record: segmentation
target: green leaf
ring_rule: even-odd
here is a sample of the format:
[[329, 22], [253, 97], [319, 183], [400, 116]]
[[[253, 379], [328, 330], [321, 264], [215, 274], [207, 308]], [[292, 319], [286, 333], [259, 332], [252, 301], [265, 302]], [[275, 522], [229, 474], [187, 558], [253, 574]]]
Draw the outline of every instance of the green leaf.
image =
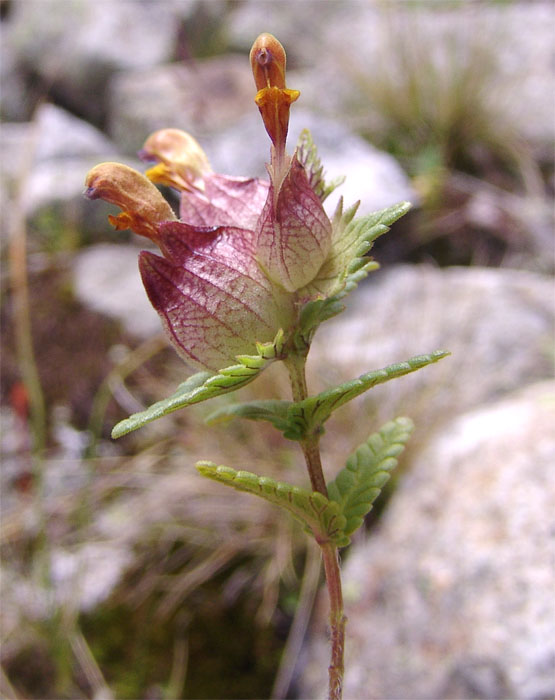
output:
[[371, 435], [348, 459], [345, 467], [327, 487], [330, 500], [340, 505], [342, 512], [346, 519], [344, 534], [349, 536], [362, 525], [364, 517], [371, 509], [373, 503], [390, 477], [390, 473], [397, 464], [398, 459], [414, 427], [411, 419], [400, 417], [384, 425], [378, 432]]
[[255, 345], [259, 354], [237, 356], [238, 364], [225, 368], [214, 374], [207, 372], [201, 372], [194, 375], [181, 384], [173, 395], [152, 405], [144, 411], [134, 414], [120, 422], [113, 428], [112, 435], [114, 439], [118, 438], [174, 411], [239, 389], [255, 379], [267, 366], [280, 357], [283, 347], [283, 332], [279, 331], [273, 342]]
[[[371, 249], [374, 241], [380, 236], [389, 231], [389, 227], [410, 210], [410, 203], [402, 202], [358, 218], [354, 218], [358, 207], [358, 203], [344, 211], [342, 198], [340, 199], [332, 221], [333, 229], [332, 249], [326, 261], [319, 272], [316, 281], [307, 286], [307, 291], [317, 292], [326, 297], [337, 295], [343, 296], [355, 286], [372, 269], [376, 269], [377, 264], [366, 257]], [[365, 268], [371, 262], [371, 268]]]
[[285, 400], [260, 400], [251, 402], [237, 403], [221, 407], [212, 413], [206, 418], [205, 422], [210, 425], [229, 421], [236, 417], [252, 420], [265, 420], [271, 423], [280, 431], [286, 431], [290, 428], [287, 418], [287, 412], [292, 402]]
[[390, 226], [410, 209], [410, 203], [403, 202], [359, 218], [354, 218], [359, 205], [358, 202], [347, 210], [343, 210], [343, 199], [339, 200], [332, 222], [332, 249], [314, 281], [299, 291], [299, 297], [309, 299], [301, 311], [301, 322], [295, 338], [296, 347], [309, 346], [315, 331], [321, 322], [341, 312], [344, 308], [341, 299], [356, 288], [359, 282], [367, 276], [370, 272], [379, 268], [378, 262], [366, 257], [376, 239], [388, 231]]
[[345, 518], [341, 512], [341, 506], [318, 492], [314, 492], [266, 477], [260, 476], [248, 471], [237, 471], [229, 467], [217, 465], [211, 462], [203, 461], [196, 464], [196, 468], [203, 476], [227, 485], [241, 491], [254, 494], [285, 509], [304, 526], [305, 530], [315, 538], [320, 545], [330, 541], [338, 546], [344, 546], [349, 543], [344, 534]]
[[344, 182], [345, 177], [339, 177], [328, 183], [326, 183], [323, 176], [324, 170], [311, 135], [309, 129], [305, 129], [301, 132], [297, 145], [297, 158], [305, 169], [311, 187], [322, 202], [339, 186]]
[[336, 409], [377, 385], [408, 374], [428, 365], [437, 362], [451, 353], [439, 350], [432, 353], [414, 357], [404, 362], [390, 365], [384, 368], [366, 373], [357, 378], [325, 391], [317, 395], [291, 405], [288, 411], [288, 423], [294, 427], [284, 436], [290, 439], [300, 440], [308, 435], [320, 433], [324, 423]]

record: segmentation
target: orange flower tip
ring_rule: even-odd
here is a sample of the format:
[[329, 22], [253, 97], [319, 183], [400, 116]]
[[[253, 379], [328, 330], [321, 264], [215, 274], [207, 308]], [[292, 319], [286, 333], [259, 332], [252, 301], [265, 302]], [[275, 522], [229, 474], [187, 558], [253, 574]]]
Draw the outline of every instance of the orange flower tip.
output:
[[169, 175], [167, 167], [163, 163], [159, 163], [145, 171], [145, 176], [152, 182], [156, 184], [169, 184]]
[[134, 223], [132, 215], [126, 212], [123, 212], [116, 216], [112, 215], [108, 215], [108, 219], [111, 225], [118, 231], [129, 229], [133, 229], [133, 225]]
[[263, 108], [269, 105], [275, 105], [285, 107], [289, 106], [298, 99], [301, 91], [289, 89], [269, 88], [265, 87], [257, 92], [255, 98], [255, 102], [259, 108]]
[[123, 164], [107, 162], [96, 166], [87, 174], [85, 182], [86, 187], [85, 194], [89, 199], [102, 199], [119, 207], [123, 211], [117, 216], [110, 216], [109, 220], [117, 231], [130, 228], [138, 234], [146, 236], [154, 240], [158, 238], [157, 227], [161, 222], [176, 219], [173, 210], [153, 184], [139, 172]]
[[286, 55], [283, 47], [279, 41], [272, 35], [268, 33], [263, 33], [255, 40], [250, 53], [250, 60], [254, 78], [257, 89], [260, 90], [266, 87], [272, 87], [285, 88]]

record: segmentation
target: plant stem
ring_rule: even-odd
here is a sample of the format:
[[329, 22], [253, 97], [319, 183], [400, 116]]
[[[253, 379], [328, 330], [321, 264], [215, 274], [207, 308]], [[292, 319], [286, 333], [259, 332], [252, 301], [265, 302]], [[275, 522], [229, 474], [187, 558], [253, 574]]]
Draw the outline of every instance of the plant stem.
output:
[[[319, 542], [322, 554], [330, 603], [331, 660], [328, 670], [329, 674], [329, 687], [328, 700], [341, 700], [344, 670], [344, 650], [346, 617], [344, 616], [341, 580], [337, 547], [329, 542]], [[311, 435], [300, 442], [303, 451], [313, 490], [320, 492], [327, 497], [327, 491], [321, 461], [319, 446], [319, 435]], [[293, 399], [296, 403], [308, 397], [305, 372], [306, 355], [291, 354], [286, 360], [291, 382]]]
[[329, 543], [320, 546], [321, 547], [330, 602], [331, 661], [328, 669], [329, 675], [329, 700], [341, 700], [344, 671], [344, 653], [346, 617], [343, 612], [343, 600], [337, 547]]
[[[312, 435], [299, 442], [303, 451], [312, 487], [313, 490], [321, 493], [327, 497], [327, 491], [321, 462], [319, 446], [319, 435]], [[291, 354], [286, 361], [286, 365], [288, 369], [291, 382], [293, 400], [296, 402], [302, 401], [308, 397], [308, 395], [305, 372], [306, 356], [304, 355]]]

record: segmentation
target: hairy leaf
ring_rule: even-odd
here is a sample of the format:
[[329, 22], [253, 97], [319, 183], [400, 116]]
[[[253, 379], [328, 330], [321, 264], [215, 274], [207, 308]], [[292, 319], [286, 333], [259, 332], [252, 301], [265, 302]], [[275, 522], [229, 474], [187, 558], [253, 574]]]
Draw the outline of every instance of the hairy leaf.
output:
[[375, 239], [387, 232], [392, 224], [409, 210], [411, 205], [406, 201], [359, 218], [354, 219], [359, 202], [344, 211], [342, 198], [339, 200], [332, 222], [332, 247], [315, 280], [299, 291], [299, 297], [310, 299], [302, 309], [300, 327], [296, 335], [296, 346], [309, 346], [315, 331], [321, 322], [341, 312], [344, 308], [341, 299], [356, 288], [359, 282], [367, 276], [370, 272], [379, 268], [379, 264], [367, 256]]
[[256, 344], [258, 355], [247, 355], [237, 356], [238, 364], [225, 368], [214, 374], [207, 372], [201, 372], [194, 375], [181, 384], [173, 395], [152, 405], [144, 411], [134, 414], [120, 422], [115, 426], [112, 432], [112, 438], [118, 438], [176, 410], [237, 390], [241, 388], [256, 378], [267, 366], [280, 357], [283, 347], [283, 332], [280, 331], [272, 343]]
[[345, 534], [350, 535], [360, 527], [366, 514], [371, 510], [372, 506], [388, 479], [393, 468], [397, 465], [398, 459], [414, 427], [411, 419], [400, 417], [384, 425], [378, 432], [373, 434], [348, 458], [346, 466], [328, 486], [329, 498], [341, 506], [342, 512], [346, 519]]
[[382, 369], [366, 373], [357, 378], [325, 391], [317, 395], [291, 405], [288, 411], [289, 424], [293, 426], [285, 436], [290, 439], [299, 440], [310, 434], [321, 432], [324, 423], [336, 409], [377, 385], [413, 372], [432, 363], [437, 362], [451, 353], [438, 350], [433, 353], [414, 357], [404, 362], [390, 365]]
[[345, 519], [341, 512], [340, 505], [317, 492], [313, 492], [246, 471], [237, 471], [229, 467], [217, 465], [211, 462], [203, 461], [196, 464], [197, 470], [204, 476], [242, 491], [254, 494], [289, 511], [320, 544], [331, 542], [339, 546], [344, 546], [349, 543], [344, 534]]
[[324, 180], [324, 170], [311, 135], [309, 129], [305, 129], [301, 132], [297, 145], [297, 158], [305, 169], [308, 179], [310, 185], [322, 203], [338, 186], [344, 182], [345, 177], [339, 177], [328, 183]]

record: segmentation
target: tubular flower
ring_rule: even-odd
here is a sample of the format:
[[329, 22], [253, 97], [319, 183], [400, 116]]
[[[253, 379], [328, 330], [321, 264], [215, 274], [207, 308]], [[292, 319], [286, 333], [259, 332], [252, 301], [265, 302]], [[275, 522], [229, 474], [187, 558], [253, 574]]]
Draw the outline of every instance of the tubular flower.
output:
[[[253, 353], [256, 343], [271, 342], [280, 328], [289, 336], [297, 328], [300, 306], [306, 299], [306, 288], [315, 280], [331, 249], [331, 224], [297, 154], [288, 157], [285, 150], [290, 105], [300, 94], [285, 87], [285, 51], [275, 38], [265, 33], [252, 45], [251, 60], [257, 91], [255, 99], [272, 142], [268, 180], [231, 177], [214, 173], [202, 149], [193, 137], [174, 128], [155, 132], [146, 141], [140, 154], [143, 159], [156, 162], [144, 176], [126, 166], [113, 163], [99, 165], [87, 175], [87, 197], [104, 199], [122, 208], [121, 215], [109, 219], [118, 229], [129, 228], [151, 239], [159, 248], [163, 256], [144, 251], [139, 256], [139, 268], [146, 291], [178, 353], [191, 365], [215, 371], [234, 362], [237, 355]], [[179, 220], [151, 182], [166, 184], [180, 191]]]

